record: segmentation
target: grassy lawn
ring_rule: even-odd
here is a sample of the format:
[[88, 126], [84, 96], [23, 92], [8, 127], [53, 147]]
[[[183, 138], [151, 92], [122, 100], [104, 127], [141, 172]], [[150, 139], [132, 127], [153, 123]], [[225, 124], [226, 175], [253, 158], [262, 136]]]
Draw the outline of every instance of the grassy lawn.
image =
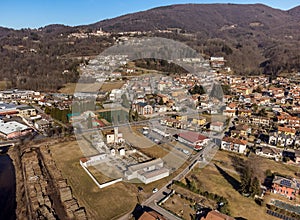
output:
[[134, 146], [138, 148], [143, 149], [149, 148], [150, 149], [151, 147], [156, 145], [155, 143], [150, 140], [146, 137], [140, 134], [140, 132], [133, 132], [132, 128], [129, 126], [121, 126], [123, 127], [119, 127], [119, 132], [123, 133], [123, 135], [124, 139], [125, 139]]
[[[275, 219], [275, 218], [266, 214], [266, 208], [257, 205], [252, 198], [247, 198], [241, 195], [236, 189], [238, 186], [240, 180], [239, 175], [236, 171], [234, 167], [234, 160], [232, 159], [234, 156], [238, 156], [238, 158], [244, 158], [241, 156], [223, 151], [219, 151], [214, 158], [211, 163], [202, 169], [196, 168], [189, 174], [188, 178], [192, 180], [192, 175], [197, 179], [198, 187], [203, 191], [208, 191], [225, 197], [229, 202], [229, 207], [232, 216], [237, 217], [242, 217], [248, 219], [254, 219], [253, 214], [255, 212], [255, 219]], [[258, 168], [259, 172], [263, 172], [263, 168], [264, 169], [272, 168], [272, 172], [273, 171], [280, 167], [270, 165], [274, 165], [273, 162], [263, 158], [255, 158], [255, 162], [258, 166], [262, 166]], [[281, 167], [280, 171], [285, 173], [285, 168]], [[252, 159], [251, 157], [248, 159]]]
[[158, 145], [153, 145], [152, 147], [144, 148], [139, 148], [138, 150], [150, 157], [153, 158], [161, 158], [167, 155], [169, 152], [167, 151], [163, 148]]
[[238, 158], [243, 159], [249, 161], [254, 172], [254, 174], [258, 176], [261, 181], [263, 181], [265, 177], [265, 173], [267, 169], [269, 169], [273, 172], [275, 172], [279, 173], [283, 175], [287, 175], [292, 177], [296, 177], [295, 173], [299, 171], [299, 167], [294, 166], [285, 164], [268, 159], [258, 156], [253, 153], [252, 152], [248, 158], [242, 155], [237, 154], [224, 151], [219, 151], [215, 156], [213, 161], [217, 164], [222, 166], [223, 168], [228, 169], [232, 172], [236, 172], [234, 168], [236, 159], [234, 158]]
[[175, 213], [179, 216], [184, 219], [192, 219], [191, 215], [195, 214], [195, 210], [192, 207], [195, 205], [193, 201], [205, 207], [212, 208], [210, 209], [215, 209], [216, 207], [216, 202], [198, 194], [194, 193], [189, 190], [173, 184], [172, 188], [177, 192], [169, 198], [162, 206], [173, 213]]
[[190, 220], [191, 218], [191, 216], [190, 215], [195, 213], [195, 211], [189, 206], [191, 205], [190, 201], [189, 201], [182, 197], [175, 194], [164, 203], [163, 206], [166, 209], [170, 211], [183, 219]]
[[212, 200], [208, 199], [205, 197], [195, 193], [189, 190], [184, 188], [177, 185], [173, 185], [172, 188], [173, 189], [178, 193], [181, 195], [192, 199], [198, 203], [201, 203], [202, 206], [207, 207], [213, 209], [215, 209], [217, 206], [216, 202]]
[[51, 151], [57, 165], [70, 185], [75, 196], [81, 205], [85, 207], [91, 220], [92, 219], [97, 219], [102, 220], [109, 219], [113, 219], [132, 210], [135, 206], [137, 202], [135, 194], [123, 183], [118, 183], [103, 189], [99, 189], [81, 167], [79, 163], [79, 158], [83, 157], [83, 156], [76, 142], [70, 142], [66, 143], [62, 143], [57, 145], [51, 146]]
[[102, 88], [102, 83], [68, 83], [64, 85], [64, 87], [59, 90], [60, 93], [67, 94], [74, 94], [75, 90], [77, 91], [84, 92], [95, 92], [99, 91], [100, 88]]
[[108, 92], [112, 90], [113, 89], [119, 89], [124, 85], [124, 81], [117, 81], [115, 82], [105, 82], [101, 87], [100, 91], [103, 91]]
[[87, 167], [90, 172], [100, 184], [102, 184], [113, 180], [117, 178], [121, 178], [122, 176], [122, 174], [118, 173], [113, 169], [109, 166], [108, 166], [104, 163], [94, 166]]

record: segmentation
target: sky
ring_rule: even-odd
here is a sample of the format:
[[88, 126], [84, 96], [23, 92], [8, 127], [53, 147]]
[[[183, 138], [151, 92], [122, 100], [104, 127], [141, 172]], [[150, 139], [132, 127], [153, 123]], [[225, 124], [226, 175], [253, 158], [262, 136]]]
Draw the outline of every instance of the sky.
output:
[[160, 6], [187, 3], [226, 3], [247, 4], [262, 3], [277, 9], [287, 10], [299, 5], [300, 5], [299, 0], [264, 0], [260, 1], [244, 0], [186, 0], [0, 0], [0, 26], [17, 29], [26, 28], [37, 28], [52, 24], [63, 24], [71, 26], [94, 23], [98, 21], [126, 14], [145, 10]]

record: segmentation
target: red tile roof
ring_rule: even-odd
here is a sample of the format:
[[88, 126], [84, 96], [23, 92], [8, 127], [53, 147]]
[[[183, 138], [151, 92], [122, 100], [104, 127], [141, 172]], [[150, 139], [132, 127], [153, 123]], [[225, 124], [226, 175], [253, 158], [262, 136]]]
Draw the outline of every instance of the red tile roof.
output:
[[88, 158], [84, 158], [86, 157], [82, 158], [79, 160], [83, 163], [87, 162], [88, 160]]
[[295, 129], [291, 128], [278, 126], [278, 131], [285, 132], [294, 133], [297, 131]]
[[145, 212], [140, 216], [138, 220], [166, 220], [163, 216], [158, 213], [154, 211], [148, 211], [150, 212]]
[[234, 218], [227, 215], [221, 213], [215, 210], [211, 211], [210, 211], [204, 219], [204, 217], [200, 219], [203, 220], [234, 220]]
[[198, 141], [202, 141], [206, 139], [207, 139], [207, 137], [200, 134], [196, 132], [193, 132], [189, 131], [187, 132], [183, 132], [178, 134], [179, 136], [180, 137], [192, 143], [194, 143]]
[[240, 144], [241, 145], [246, 145], [248, 142], [245, 140], [238, 139], [229, 137], [225, 137], [221, 140], [224, 141], [228, 143]]

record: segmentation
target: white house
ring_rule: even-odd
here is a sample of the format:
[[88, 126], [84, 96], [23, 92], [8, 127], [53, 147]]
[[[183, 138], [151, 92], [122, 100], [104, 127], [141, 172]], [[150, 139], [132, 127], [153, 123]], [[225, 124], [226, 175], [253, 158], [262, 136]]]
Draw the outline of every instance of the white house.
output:
[[234, 117], [236, 112], [236, 110], [224, 110], [223, 113], [224, 116], [230, 117]]
[[222, 140], [221, 145], [221, 149], [229, 151], [231, 151], [239, 153], [244, 153], [246, 149], [247, 143], [247, 141], [229, 137], [224, 137]]
[[123, 90], [119, 89], [113, 89], [110, 94], [109, 97], [110, 101], [115, 101], [121, 99], [122, 93], [123, 95]]
[[224, 123], [223, 122], [215, 121], [217, 122], [212, 122], [210, 125], [210, 130], [220, 132], [222, 131], [224, 127]]
[[280, 157], [281, 155], [281, 150], [276, 148], [268, 147], [259, 147], [257, 148], [255, 153], [260, 156], [265, 157], [271, 159], [275, 159]]

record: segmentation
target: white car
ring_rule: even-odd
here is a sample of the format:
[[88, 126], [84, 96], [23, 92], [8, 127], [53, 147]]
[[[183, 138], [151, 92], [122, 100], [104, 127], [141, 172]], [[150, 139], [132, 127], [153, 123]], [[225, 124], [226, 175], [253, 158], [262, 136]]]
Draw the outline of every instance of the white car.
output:
[[155, 187], [152, 191], [152, 193], [154, 193], [158, 192], [158, 189], [156, 188]]

